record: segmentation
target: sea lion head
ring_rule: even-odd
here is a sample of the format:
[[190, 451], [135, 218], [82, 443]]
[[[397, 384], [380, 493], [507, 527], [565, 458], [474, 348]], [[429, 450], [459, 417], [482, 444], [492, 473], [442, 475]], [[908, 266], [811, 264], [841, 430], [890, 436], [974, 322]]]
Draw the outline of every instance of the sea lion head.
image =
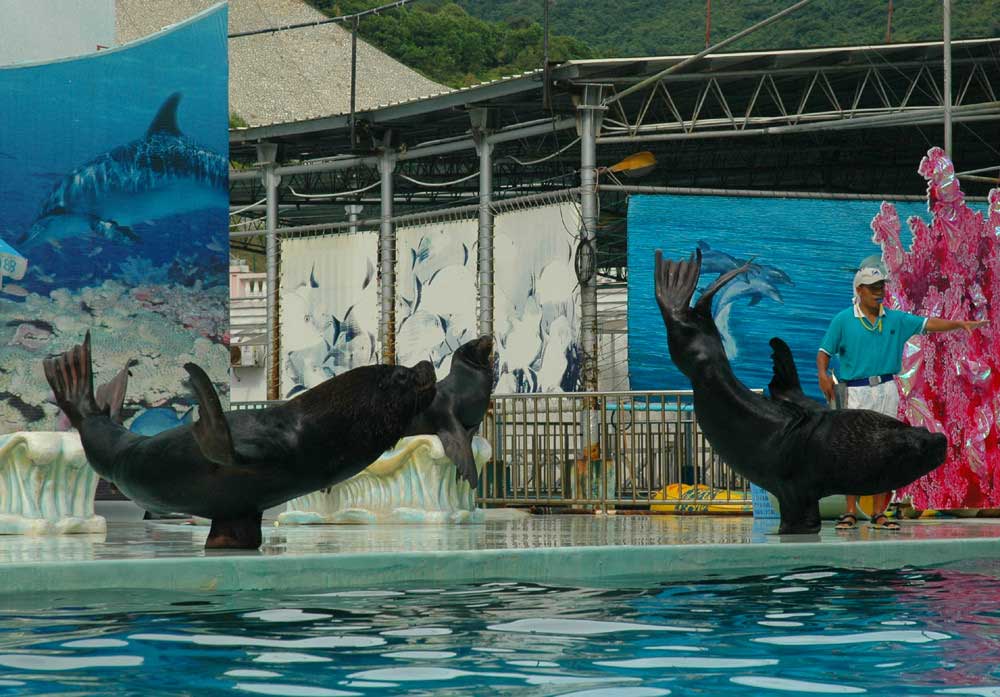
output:
[[493, 348], [493, 336], [485, 335], [474, 340], [467, 342], [459, 347], [454, 353], [452, 361], [453, 367], [458, 362], [480, 370], [492, 372], [493, 368], [492, 354]]
[[[436, 394], [436, 378], [433, 365], [425, 360], [412, 367], [380, 364], [355, 368], [328, 381], [329, 389], [320, 397], [325, 400], [324, 408], [354, 423], [354, 438], [361, 438], [361, 434], [380, 434], [393, 442], [401, 436], [404, 426], [432, 403]], [[304, 401], [319, 398], [320, 385], [297, 399]]]
[[408, 407], [413, 410], [414, 414], [426, 409], [432, 402], [436, 393], [436, 377], [433, 365], [429, 360], [423, 360], [412, 367], [400, 366], [383, 366], [384, 370], [379, 374], [376, 387], [376, 391], [383, 393], [390, 401], [397, 400], [403, 408]]

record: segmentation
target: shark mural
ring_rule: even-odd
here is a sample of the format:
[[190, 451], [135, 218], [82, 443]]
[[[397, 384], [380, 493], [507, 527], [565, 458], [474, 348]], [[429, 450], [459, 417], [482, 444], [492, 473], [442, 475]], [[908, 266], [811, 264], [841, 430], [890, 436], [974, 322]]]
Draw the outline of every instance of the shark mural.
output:
[[40, 212], [30, 228], [17, 243], [25, 252], [45, 242], [59, 248], [61, 241], [71, 237], [89, 236], [93, 241], [140, 242], [142, 238], [132, 229], [137, 223], [228, 205], [228, 160], [223, 155], [198, 144], [180, 131], [177, 120], [177, 110], [182, 94], [174, 93], [165, 100], [142, 138], [106, 151], [63, 176], [42, 203]]
[[137, 420], [136, 431], [184, 419], [192, 406], [182, 366], [186, 360], [203, 365], [225, 399], [228, 389], [228, 220], [228, 84], [225, 5], [219, 5], [144, 40], [76, 59], [0, 68], [0, 198], [5, 204], [0, 239], [24, 259], [20, 267], [5, 271], [0, 292], [0, 432], [66, 428], [40, 370], [41, 358], [67, 350], [90, 328], [98, 357], [95, 380], [99, 383], [128, 364], [131, 374], [125, 410], [126, 426]]

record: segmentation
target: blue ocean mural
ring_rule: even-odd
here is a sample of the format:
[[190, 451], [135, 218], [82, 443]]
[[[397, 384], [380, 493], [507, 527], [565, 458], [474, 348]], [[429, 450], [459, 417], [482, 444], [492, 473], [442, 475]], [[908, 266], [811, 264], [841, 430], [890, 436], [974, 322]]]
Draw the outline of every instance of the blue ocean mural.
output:
[[75, 59], [0, 69], [0, 198], [4, 203], [0, 241], [27, 262], [20, 279], [8, 273], [0, 282], [0, 432], [63, 428], [41, 370], [41, 359], [80, 342], [87, 328], [92, 331], [97, 384], [130, 363], [131, 375], [125, 411], [131, 418], [149, 408], [173, 409], [182, 416], [191, 405], [182, 364], [190, 359], [204, 366], [224, 396], [228, 389], [228, 353], [223, 343], [228, 331], [228, 74], [226, 5], [221, 5], [136, 43]]
[[[633, 389], [690, 389], [690, 384], [669, 359], [664, 328], [653, 293], [653, 258], [658, 247], [669, 258], [686, 258], [697, 248], [702, 248], [703, 264], [699, 292], [721, 274], [752, 258], [757, 268], [720, 291], [712, 311], [738, 378], [751, 388], [765, 388], [773, 375], [768, 339], [779, 335], [791, 346], [806, 393], [819, 399], [814, 357], [832, 316], [851, 304], [853, 275], [862, 260], [881, 251], [871, 240], [870, 220], [878, 213], [880, 201], [664, 195], [630, 197], [628, 213], [629, 306], [628, 315], [630, 381]], [[927, 218], [926, 203], [894, 202], [902, 220], [916, 214]]]

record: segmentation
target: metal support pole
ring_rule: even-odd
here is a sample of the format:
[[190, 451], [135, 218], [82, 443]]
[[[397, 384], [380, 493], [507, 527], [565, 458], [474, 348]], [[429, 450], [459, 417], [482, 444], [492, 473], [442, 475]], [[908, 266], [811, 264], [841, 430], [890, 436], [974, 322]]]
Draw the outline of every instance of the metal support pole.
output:
[[358, 232], [358, 221], [360, 215], [363, 211], [364, 206], [356, 204], [345, 205], [345, 210], [348, 216], [349, 228], [349, 232], [353, 234]]
[[359, 18], [355, 16], [352, 26], [351, 67], [350, 115], [350, 147], [352, 151], [356, 145], [356, 98], [357, 50], [357, 37], [359, 25]]
[[[585, 392], [597, 392], [598, 386], [596, 256], [597, 201], [596, 150], [596, 136], [599, 129], [599, 113], [606, 109], [601, 104], [602, 91], [600, 85], [585, 85], [582, 99], [577, 107], [579, 115], [579, 134], [581, 138], [581, 223], [580, 238], [576, 254], [576, 270], [581, 289], [581, 317], [582, 387]], [[583, 457], [590, 467], [592, 448], [597, 445], [598, 472], [602, 483], [605, 473], [601, 449], [599, 404], [597, 398], [586, 398], [582, 412]], [[587, 498], [593, 497], [596, 492], [588, 491]], [[603, 498], [603, 483], [598, 497]], [[601, 504], [595, 504], [595, 510], [601, 509]]]
[[389, 148], [390, 136], [386, 135], [378, 165], [381, 177], [381, 220], [379, 236], [380, 321], [379, 326], [379, 334], [382, 350], [382, 363], [391, 365], [395, 363], [395, 262], [396, 250], [395, 227], [392, 221], [393, 213], [393, 174], [396, 163], [396, 154]]
[[276, 399], [280, 398], [279, 357], [278, 296], [278, 261], [277, 238], [278, 216], [278, 187], [281, 177], [275, 173], [277, 145], [269, 143], [262, 143], [257, 145], [258, 162], [263, 166], [262, 177], [266, 192], [266, 226], [265, 233], [266, 247], [266, 310], [268, 357], [266, 364], [266, 394], [268, 399]]
[[551, 68], [549, 56], [549, 35], [550, 31], [549, 22], [549, 18], [550, 0], [544, 0], [543, 23], [543, 62], [542, 66], [543, 70], [543, 109], [550, 112], [552, 108], [551, 97], [552, 90], [551, 79]]
[[478, 278], [479, 284], [478, 331], [480, 336], [493, 334], [494, 241], [494, 218], [492, 208], [492, 152], [493, 146], [485, 137], [481, 137], [479, 145], [479, 162], [480, 166], [479, 183], [478, 240]]
[[943, 86], [944, 96], [944, 149], [947, 156], [952, 157], [952, 83], [951, 38], [951, 0], [943, 0], [943, 52], [944, 74]]
[[706, 17], [705, 24], [706, 28], [705, 35], [705, 46], [708, 47], [711, 45], [711, 0], [706, 0]]
[[597, 316], [596, 261], [597, 198], [596, 181], [596, 137], [598, 129], [598, 111], [603, 111], [601, 104], [601, 85], [587, 85], [584, 89], [583, 99], [577, 108], [580, 114], [581, 158], [581, 221], [580, 244], [578, 252], [578, 272], [585, 271], [584, 277], [579, 279], [581, 286], [581, 340], [583, 356], [582, 376], [584, 391], [598, 391], [597, 346]]

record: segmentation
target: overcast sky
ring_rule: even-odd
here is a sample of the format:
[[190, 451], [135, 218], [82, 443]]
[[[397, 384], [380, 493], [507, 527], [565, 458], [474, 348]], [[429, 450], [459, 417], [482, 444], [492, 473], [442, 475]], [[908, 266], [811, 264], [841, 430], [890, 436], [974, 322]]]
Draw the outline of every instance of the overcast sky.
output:
[[44, 61], [93, 53], [98, 46], [113, 47], [115, 39], [115, 0], [0, 0], [0, 61], [0, 65], [15, 63]]

